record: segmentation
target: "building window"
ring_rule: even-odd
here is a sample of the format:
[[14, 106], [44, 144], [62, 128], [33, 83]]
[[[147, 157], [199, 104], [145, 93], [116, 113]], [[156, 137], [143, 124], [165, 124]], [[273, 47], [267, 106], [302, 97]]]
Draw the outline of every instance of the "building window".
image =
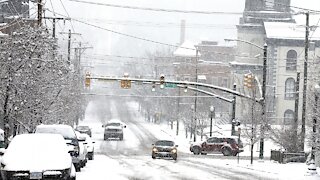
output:
[[290, 70], [291, 71], [296, 70], [297, 64], [297, 52], [294, 50], [289, 50], [287, 53], [286, 66], [286, 70]]
[[285, 111], [284, 114], [284, 125], [292, 125], [294, 120], [294, 112], [291, 110], [289, 109]]
[[270, 0], [265, 2], [266, 4], [266, 8], [272, 10], [274, 9], [275, 4], [274, 0]]
[[293, 100], [295, 97], [295, 80], [292, 78], [288, 78], [285, 83], [285, 99], [289, 100]]

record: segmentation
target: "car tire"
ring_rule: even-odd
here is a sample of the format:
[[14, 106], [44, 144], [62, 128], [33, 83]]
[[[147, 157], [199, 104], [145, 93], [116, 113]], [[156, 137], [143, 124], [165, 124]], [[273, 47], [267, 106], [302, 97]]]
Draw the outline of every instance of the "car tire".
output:
[[154, 155], [152, 152], [152, 159], [156, 159], [155, 153]]
[[207, 153], [203, 153], [202, 151], [201, 155], [207, 155]]
[[69, 177], [68, 180], [76, 180], [76, 177]]
[[172, 157], [174, 161], [175, 160], [176, 162], [177, 158], [177, 155], [176, 155]]
[[228, 156], [232, 155], [231, 149], [226, 147], [222, 149], [222, 152], [224, 156]]
[[81, 172], [81, 168], [80, 163], [78, 164], [76, 164], [75, 167], [76, 172]]
[[88, 158], [89, 160], [93, 160], [94, 158], [94, 152], [90, 152], [89, 154], [88, 152]]
[[120, 139], [121, 142], [123, 140], [123, 136], [121, 136]]
[[200, 148], [199, 147], [195, 147], [193, 148], [193, 152], [195, 155], [199, 155], [201, 152]]

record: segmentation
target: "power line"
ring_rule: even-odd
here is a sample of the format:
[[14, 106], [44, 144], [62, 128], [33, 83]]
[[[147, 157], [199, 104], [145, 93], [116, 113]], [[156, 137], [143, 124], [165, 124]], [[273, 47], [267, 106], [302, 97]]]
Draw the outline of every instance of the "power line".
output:
[[119, 8], [132, 9], [136, 10], [155, 11], [159, 12], [176, 13], [187, 13], [200, 14], [204, 14], [208, 15], [212, 14], [235, 15], [241, 15], [244, 13], [240, 12], [231, 12], [213, 11], [190, 11], [184, 10], [170, 9], [152, 8], [145, 7], [129, 6], [112, 4], [104, 3], [92, 2], [80, 0], [68, 0], [71, 1], [81, 3], [90, 4], [95, 5], [112, 7]]

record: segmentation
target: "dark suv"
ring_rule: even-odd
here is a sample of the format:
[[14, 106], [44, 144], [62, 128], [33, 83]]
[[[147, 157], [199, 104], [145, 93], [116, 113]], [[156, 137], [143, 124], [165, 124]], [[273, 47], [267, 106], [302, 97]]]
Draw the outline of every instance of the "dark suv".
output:
[[221, 153], [225, 156], [236, 156], [238, 153], [243, 152], [243, 145], [241, 141], [239, 143], [237, 137], [230, 136], [232, 137], [211, 137], [206, 140], [206, 141], [196, 144], [191, 144], [190, 149], [190, 151], [194, 153], [196, 155], [200, 154], [215, 153]]

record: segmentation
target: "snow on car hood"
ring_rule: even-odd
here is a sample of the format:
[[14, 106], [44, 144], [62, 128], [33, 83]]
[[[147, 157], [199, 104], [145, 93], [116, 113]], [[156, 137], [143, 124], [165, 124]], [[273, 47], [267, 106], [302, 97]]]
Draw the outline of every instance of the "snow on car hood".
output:
[[70, 168], [72, 163], [71, 157], [68, 152], [66, 143], [61, 135], [55, 134], [24, 134], [15, 136], [9, 146], [2, 158], [1, 163], [5, 165], [4, 170], [13, 171], [22, 171], [20, 170], [41, 172], [47, 170], [60, 170]]

